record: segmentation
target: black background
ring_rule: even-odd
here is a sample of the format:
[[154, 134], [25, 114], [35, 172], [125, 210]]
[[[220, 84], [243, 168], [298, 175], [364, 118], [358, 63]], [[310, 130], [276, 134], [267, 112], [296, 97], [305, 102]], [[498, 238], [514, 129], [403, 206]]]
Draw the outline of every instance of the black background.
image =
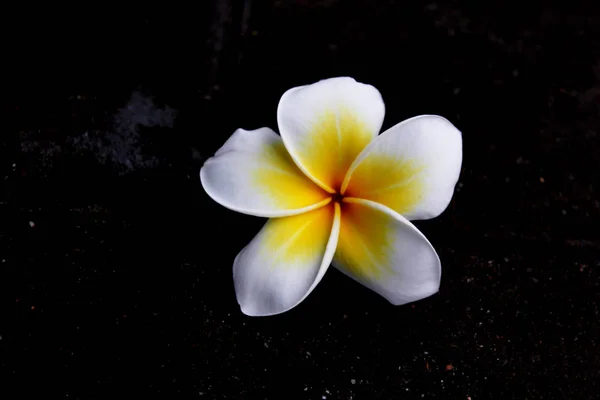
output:
[[[592, 2], [433, 2], [306, 0], [229, 2], [163, 3], [128, 9], [103, 4], [41, 9], [5, 10], [2, 23], [3, 65], [0, 230], [0, 389], [3, 398], [27, 398], [35, 392], [51, 398], [364, 399], [594, 399], [600, 394], [599, 310], [599, 232], [600, 14]], [[385, 128], [414, 115], [430, 113], [446, 116], [463, 132], [464, 158], [460, 182], [450, 207], [438, 219], [416, 223], [437, 249], [443, 264], [442, 291], [429, 299], [397, 308], [332, 269], [302, 305], [280, 316], [252, 319], [241, 314], [234, 295], [231, 268], [234, 257], [265, 222], [218, 207], [202, 190], [198, 170], [236, 128], [276, 127], [276, 105], [285, 89], [344, 74], [378, 87], [386, 104]]]

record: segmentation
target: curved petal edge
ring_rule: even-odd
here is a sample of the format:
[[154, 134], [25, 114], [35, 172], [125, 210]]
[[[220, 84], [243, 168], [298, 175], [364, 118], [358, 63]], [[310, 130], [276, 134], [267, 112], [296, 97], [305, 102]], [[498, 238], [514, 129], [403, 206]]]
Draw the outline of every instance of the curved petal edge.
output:
[[280, 137], [268, 127], [251, 131], [238, 129], [214, 155], [204, 163], [200, 171], [201, 184], [209, 196], [218, 203], [227, 208], [245, 214], [263, 217], [279, 217], [300, 214], [326, 205], [330, 200], [330, 196], [304, 175], [296, 166], [286, 150]]
[[342, 220], [338, 245], [333, 263], [336, 268], [353, 279], [379, 294], [396, 306], [416, 301], [431, 296], [439, 290], [441, 275], [441, 264], [438, 256], [430, 243], [416, 227], [398, 213], [380, 204], [367, 200], [351, 198], [345, 198], [342, 210]]
[[384, 118], [385, 108], [381, 95], [375, 87], [358, 82], [348, 76], [322, 80], [310, 85], [293, 88], [284, 93], [279, 102], [277, 113], [279, 131], [287, 149], [298, 167], [318, 185], [328, 192], [333, 193], [339, 190], [347, 170], [357, 156], [379, 133]]
[[337, 245], [340, 226], [340, 206], [336, 203], [297, 216], [270, 219], [252, 241], [239, 253], [234, 262], [233, 274], [236, 297], [243, 313], [249, 316], [268, 316], [283, 313], [293, 308], [305, 299], [314, 289], [321, 280], [330, 265]]
[[344, 194], [351, 197], [363, 198], [383, 204], [411, 220], [434, 218], [443, 212], [450, 202], [460, 173], [462, 161], [462, 139], [461, 132], [443, 117], [431, 115], [422, 115], [402, 122], [384, 132], [361, 153], [350, 168], [342, 186]]

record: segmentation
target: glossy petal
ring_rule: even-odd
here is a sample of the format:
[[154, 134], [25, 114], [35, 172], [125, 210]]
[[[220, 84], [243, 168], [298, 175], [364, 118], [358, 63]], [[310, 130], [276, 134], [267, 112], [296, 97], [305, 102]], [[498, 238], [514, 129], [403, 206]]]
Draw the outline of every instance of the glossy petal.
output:
[[350, 169], [344, 183], [345, 195], [371, 200], [385, 205], [409, 219], [429, 219], [437, 216], [444, 211], [451, 199], [460, 172], [462, 159], [462, 134], [447, 120], [439, 116], [425, 115], [406, 120], [384, 132], [361, 153]]
[[340, 223], [340, 206], [332, 203], [319, 209], [295, 216], [270, 219], [249, 245], [240, 252], [234, 261], [233, 274], [237, 299], [243, 313], [250, 316], [266, 316], [282, 313], [294, 307], [304, 299], [320, 281], [331, 263], [338, 239]]
[[202, 185], [211, 198], [220, 204], [232, 210], [251, 215], [266, 217], [274, 217], [294, 215], [317, 208], [330, 201], [329, 196], [302, 173], [297, 167], [287, 152], [280, 137], [268, 127], [249, 131], [238, 129], [216, 153], [214, 157], [207, 160], [201, 169], [200, 176]]
[[419, 300], [438, 292], [441, 274], [440, 261], [434, 249], [425, 237], [406, 219], [387, 207], [367, 200], [346, 198], [342, 208], [342, 218], [338, 246], [333, 261], [333, 265], [347, 275], [376, 292], [395, 305], [399, 305]]
[[301, 170], [321, 187], [332, 193], [339, 189], [348, 168], [357, 156], [378, 134], [384, 117], [385, 109], [380, 93], [372, 86], [359, 83], [351, 78], [343, 77], [323, 80], [313, 84], [288, 90], [281, 98], [278, 108], [278, 122], [280, 133], [288, 151]]

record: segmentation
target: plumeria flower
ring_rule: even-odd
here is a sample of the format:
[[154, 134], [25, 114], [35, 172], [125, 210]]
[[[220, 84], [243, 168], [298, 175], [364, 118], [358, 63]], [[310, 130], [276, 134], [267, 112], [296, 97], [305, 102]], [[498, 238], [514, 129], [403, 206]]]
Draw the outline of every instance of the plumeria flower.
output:
[[426, 298], [439, 290], [442, 264], [429, 241], [409, 220], [431, 219], [442, 213], [451, 200], [462, 162], [462, 135], [447, 119], [432, 115], [418, 116], [399, 123], [378, 136], [386, 111], [378, 89], [346, 77], [321, 80], [310, 85], [293, 88], [284, 93], [278, 105], [277, 117], [280, 136], [268, 127], [250, 131], [238, 129], [200, 170], [201, 183], [210, 197], [223, 206], [240, 213], [270, 218], [259, 233], [234, 259], [233, 273], [236, 296], [243, 313], [250, 316], [267, 316], [285, 312], [302, 302], [322, 279], [330, 264], [395, 305], [400, 305]]

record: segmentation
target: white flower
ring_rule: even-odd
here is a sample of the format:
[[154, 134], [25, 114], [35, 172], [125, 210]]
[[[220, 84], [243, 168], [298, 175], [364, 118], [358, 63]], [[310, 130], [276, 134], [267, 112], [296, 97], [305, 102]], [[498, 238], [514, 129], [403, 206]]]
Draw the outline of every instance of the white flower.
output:
[[409, 220], [429, 219], [438, 216], [449, 204], [460, 172], [462, 157], [462, 134], [447, 120], [439, 116], [423, 115], [401, 122], [378, 136], [384, 117], [384, 103], [377, 89], [346, 77], [328, 79], [288, 90], [280, 100], [277, 113], [280, 136], [267, 127], [251, 131], [238, 129], [200, 170], [201, 183], [210, 197], [227, 208], [246, 214], [271, 218], [251, 242], [236, 257], [233, 267], [235, 290], [242, 312], [251, 316], [266, 316], [285, 312], [300, 303], [319, 283], [331, 263], [342, 272], [381, 295], [393, 304], [399, 305], [422, 299], [438, 292], [442, 268], [437, 254], [427, 239]]

